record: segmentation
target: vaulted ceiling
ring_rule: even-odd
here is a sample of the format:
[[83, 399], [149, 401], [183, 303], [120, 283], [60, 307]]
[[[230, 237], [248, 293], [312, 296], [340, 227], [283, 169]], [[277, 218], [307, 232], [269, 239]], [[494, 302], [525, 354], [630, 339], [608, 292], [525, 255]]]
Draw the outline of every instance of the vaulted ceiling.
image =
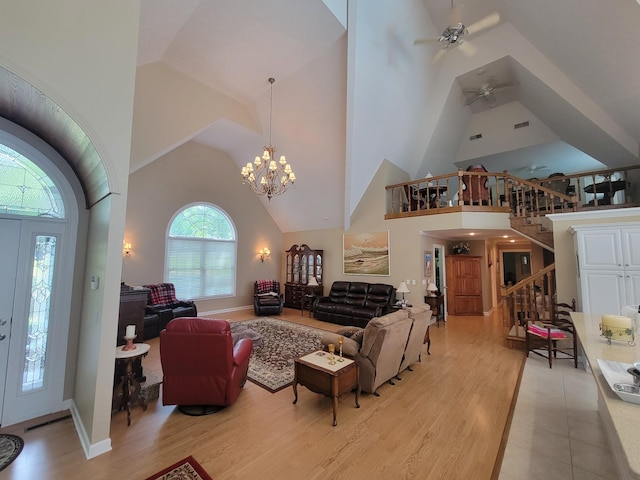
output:
[[[275, 77], [273, 105], [273, 142], [290, 161], [298, 178], [295, 188], [267, 204], [272, 215], [283, 231], [341, 227], [351, 211], [345, 205], [352, 159], [359, 155], [350, 148], [349, 127], [350, 111], [359, 107], [348, 74], [359, 66], [348, 41], [363, 43], [356, 28], [346, 34], [346, 0], [233, 0], [142, 0], [141, 22], [138, 57], [139, 80], [136, 93], [131, 172], [136, 171], [182, 143], [193, 140], [227, 152], [239, 168], [259, 153], [268, 140], [269, 96], [268, 77]], [[388, 158], [414, 177], [447, 172], [479, 160], [491, 171], [542, 166], [569, 174], [605, 165], [613, 167], [637, 163], [640, 138], [640, 50], [636, 32], [640, 19], [640, 5], [634, 0], [535, 0], [468, 0], [463, 4], [453, 1], [457, 17], [468, 26], [496, 14], [500, 21], [477, 33], [471, 32], [465, 44], [440, 54], [438, 44], [412, 45], [416, 38], [437, 36], [452, 20], [452, 0], [401, 0], [399, 7], [424, 12], [421, 18], [398, 27], [390, 19], [389, 26], [369, 47], [388, 51], [387, 65], [422, 62], [438, 80], [429, 84], [428, 96], [434, 100], [433, 122], [426, 121], [421, 159]], [[186, 89], [175, 97], [203, 87], [213, 91], [203, 102], [219, 111], [214, 115], [182, 121], [174, 136], [144, 136], [144, 126], [154, 119], [152, 94], [160, 72], [168, 72], [176, 89]], [[489, 127], [498, 115], [511, 115], [515, 111], [545, 126], [550, 133], [544, 142], [532, 142], [490, 150], [465, 145], [468, 129]], [[483, 98], [467, 106], [470, 90], [479, 90], [492, 79], [508, 87], [496, 93], [491, 105]], [[349, 12], [362, 13], [363, 0], [352, 1]], [[189, 112], [176, 112], [180, 120]]]

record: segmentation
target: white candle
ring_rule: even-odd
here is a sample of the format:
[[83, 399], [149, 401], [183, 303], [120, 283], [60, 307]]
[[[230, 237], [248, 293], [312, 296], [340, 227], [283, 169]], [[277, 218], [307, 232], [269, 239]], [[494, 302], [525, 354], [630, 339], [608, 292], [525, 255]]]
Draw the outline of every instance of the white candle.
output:
[[125, 338], [131, 338], [135, 336], [135, 325], [127, 325], [126, 327], [126, 331]]

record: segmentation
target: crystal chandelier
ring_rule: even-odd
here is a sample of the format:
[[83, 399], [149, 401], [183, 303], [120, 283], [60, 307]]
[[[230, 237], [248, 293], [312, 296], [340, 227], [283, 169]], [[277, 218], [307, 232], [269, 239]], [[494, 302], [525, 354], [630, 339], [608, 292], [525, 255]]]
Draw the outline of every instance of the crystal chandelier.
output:
[[253, 191], [259, 195], [267, 195], [269, 202], [271, 197], [280, 195], [286, 191], [295, 181], [295, 175], [287, 161], [284, 155], [280, 156], [279, 162], [276, 162], [274, 155], [276, 151], [276, 147], [272, 145], [271, 140], [272, 106], [274, 77], [267, 79], [271, 85], [269, 123], [269, 144], [263, 147], [263, 152], [262, 156], [256, 156], [253, 163], [248, 162], [246, 166], [242, 168], [241, 174], [243, 178], [243, 183], [248, 184]]

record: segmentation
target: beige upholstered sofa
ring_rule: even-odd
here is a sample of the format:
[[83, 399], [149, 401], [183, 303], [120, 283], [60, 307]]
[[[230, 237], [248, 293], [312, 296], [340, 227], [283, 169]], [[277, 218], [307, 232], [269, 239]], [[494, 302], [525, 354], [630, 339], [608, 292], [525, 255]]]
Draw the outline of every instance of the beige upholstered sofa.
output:
[[422, 305], [416, 305], [407, 308], [409, 313], [409, 317], [412, 321], [412, 325], [400, 368], [399, 373], [407, 369], [411, 370], [412, 364], [421, 360], [421, 355], [427, 330], [430, 324], [432, 313], [431, 306], [424, 304]]
[[[431, 310], [427, 308], [414, 307], [413, 309], [401, 309], [385, 315], [371, 319], [364, 329], [356, 327], [343, 327], [335, 333], [328, 333], [321, 339], [324, 345], [332, 344], [338, 345], [338, 336], [343, 336], [343, 353], [358, 362], [360, 369], [360, 384], [361, 390], [378, 396], [377, 390], [379, 386], [388, 381], [392, 381], [399, 373], [419, 358], [426, 329], [426, 325], [431, 314]], [[411, 334], [414, 323], [414, 318], [410, 318], [410, 313], [417, 319], [416, 330]], [[408, 346], [409, 354], [405, 365], [404, 358]]]

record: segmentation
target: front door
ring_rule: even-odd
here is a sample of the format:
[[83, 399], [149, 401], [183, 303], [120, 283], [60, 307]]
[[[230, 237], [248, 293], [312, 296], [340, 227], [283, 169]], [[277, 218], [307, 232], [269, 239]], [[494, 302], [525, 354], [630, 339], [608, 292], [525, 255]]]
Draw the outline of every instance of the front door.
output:
[[72, 261], [62, 263], [65, 224], [37, 219], [22, 220], [0, 219], [1, 262], [0, 287], [0, 339], [0, 369], [0, 425], [6, 426], [62, 410], [63, 398], [64, 371], [69, 323], [69, 288], [65, 288], [65, 278]]
[[4, 389], [8, 364], [8, 357], [11, 338], [11, 331], [14, 299], [17, 271], [21, 224], [20, 220], [11, 220], [1, 219], [0, 224], [0, 260], [1, 267], [0, 272], [0, 393], [0, 418], [3, 410], [4, 400]]

